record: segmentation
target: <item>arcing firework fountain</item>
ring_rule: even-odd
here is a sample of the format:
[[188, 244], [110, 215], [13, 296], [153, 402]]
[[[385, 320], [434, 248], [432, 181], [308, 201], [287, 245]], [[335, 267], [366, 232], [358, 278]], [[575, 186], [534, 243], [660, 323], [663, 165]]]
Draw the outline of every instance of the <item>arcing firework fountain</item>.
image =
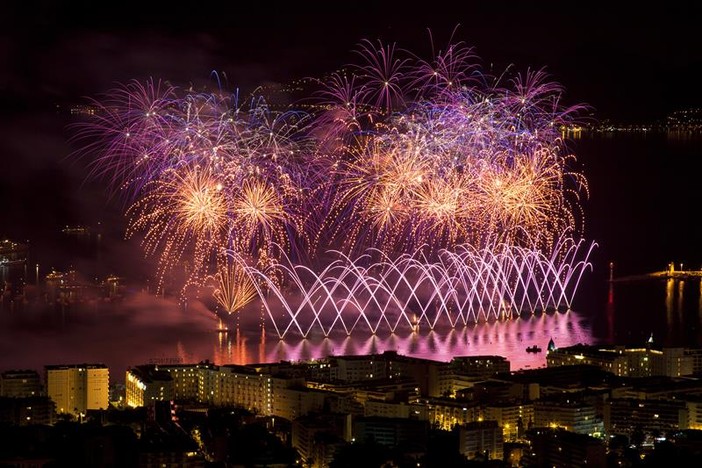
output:
[[114, 191], [124, 196], [129, 224], [127, 235], [142, 234], [145, 252], [158, 258], [159, 285], [186, 260], [191, 267], [183, 287], [211, 287], [219, 308], [230, 315], [262, 310], [278, 335], [389, 330], [427, 325], [455, 327], [478, 321], [507, 318], [523, 313], [570, 306], [595, 244], [584, 242], [581, 198], [587, 195], [587, 182], [569, 151], [560, 129], [573, 123], [580, 108], [561, 106], [561, 89], [542, 73], [529, 71], [522, 75], [494, 77], [482, 72], [471, 49], [456, 42], [426, 61], [391, 45], [362, 41], [358, 49], [359, 62], [316, 82], [313, 111], [275, 111], [261, 93], [240, 100], [238, 93], [196, 92], [152, 81], [127, 83], [94, 102], [101, 111], [79, 127], [83, 153], [92, 157], [93, 176], [108, 178]]

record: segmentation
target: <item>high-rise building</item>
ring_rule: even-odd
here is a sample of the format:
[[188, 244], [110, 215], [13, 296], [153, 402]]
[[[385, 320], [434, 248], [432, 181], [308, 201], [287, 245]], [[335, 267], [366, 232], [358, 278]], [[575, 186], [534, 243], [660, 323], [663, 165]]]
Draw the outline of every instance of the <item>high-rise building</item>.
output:
[[565, 398], [545, 398], [534, 402], [534, 425], [538, 427], [561, 428], [571, 432], [595, 436], [603, 432], [603, 420], [597, 416], [595, 407], [580, 399], [576, 398]]
[[312, 414], [297, 418], [292, 422], [291, 429], [292, 446], [296, 449], [304, 461], [308, 464], [319, 466], [328, 466], [326, 458], [332, 458], [335, 449], [343, 443], [352, 441], [352, 418], [350, 414]]
[[95, 409], [107, 409], [109, 404], [109, 370], [104, 364], [76, 364], [72, 365], [51, 365], [45, 366], [47, 395], [56, 403], [56, 412], [61, 413], [69, 413], [77, 416], [83, 414], [88, 410]]
[[142, 365], [127, 370], [125, 384], [126, 404], [131, 407], [140, 407], [149, 405], [156, 401], [170, 401], [175, 399], [174, 381], [169, 372], [160, 369], [155, 365]]
[[39, 374], [33, 370], [8, 370], [0, 374], [0, 396], [5, 397], [21, 398], [28, 397], [42, 396], [43, 390]]
[[422, 401], [427, 406], [428, 418], [432, 426], [448, 431], [452, 430], [454, 426], [479, 420], [480, 416], [480, 408], [479, 404], [473, 401], [463, 401], [451, 398], [433, 398]]
[[503, 430], [495, 420], [486, 420], [484, 421], [477, 421], [461, 425], [459, 431], [459, 452], [470, 459], [484, 456], [489, 459], [503, 459]]
[[567, 431], [563, 429], [535, 428], [527, 432], [527, 438], [530, 442], [531, 448], [522, 458], [520, 466], [561, 467], [585, 468], [595, 466], [602, 467], [607, 466], [606, 449], [603, 440], [586, 435]]
[[419, 454], [425, 451], [428, 443], [429, 433], [429, 425], [428, 421], [423, 421], [399, 418], [367, 417], [359, 417], [353, 421], [352, 427], [353, 437], [358, 441], [366, 441], [370, 439], [381, 445], [402, 449], [407, 456], [412, 453]]
[[207, 362], [195, 364], [159, 365], [159, 371], [166, 371], [173, 380], [174, 401], [195, 401], [215, 406], [228, 405], [238, 405], [264, 415], [274, 415], [292, 419], [322, 405], [323, 398], [319, 397], [320, 392], [315, 392], [305, 388], [304, 377], [273, 376], [265, 366], [250, 366], [228, 365], [220, 366]]
[[442, 386], [444, 375], [448, 370], [448, 363], [426, 359], [400, 355], [395, 351], [386, 351], [381, 354], [334, 356], [321, 361], [311, 368], [312, 379], [319, 381], [334, 381], [350, 383], [375, 380], [408, 378], [412, 379], [417, 393], [422, 396], [437, 397], [441, 395], [444, 390]]
[[215, 396], [210, 387], [218, 382], [219, 367], [207, 361], [196, 364], [175, 364], [159, 365], [159, 369], [169, 373], [173, 381], [174, 395], [174, 399], [180, 401], [196, 401], [214, 404], [220, 404], [215, 401]]
[[642, 400], [630, 398], [609, 398], [604, 408], [604, 426], [607, 434], [620, 434], [630, 436], [636, 432], [642, 432], [646, 434], [664, 433], [687, 429], [689, 419], [687, 403], [680, 399], [652, 399]]
[[623, 346], [605, 347], [584, 345], [580, 344], [564, 348], [557, 348], [547, 353], [547, 363], [548, 367], [588, 364], [597, 366], [618, 376], [631, 377], [665, 376], [676, 377], [693, 374], [694, 370], [694, 356], [688, 351], [683, 348], [669, 348], [655, 349], [649, 343], [644, 347], [627, 347]]
[[531, 402], [506, 401], [487, 404], [484, 408], [484, 420], [495, 420], [503, 430], [504, 441], [512, 441], [521, 439], [530, 422], [534, 420], [534, 406]]
[[491, 377], [498, 373], [506, 373], [510, 372], [510, 363], [504, 356], [488, 355], [480, 355], [476, 356], [458, 356], [453, 358], [450, 363], [450, 367], [453, 372], [462, 375], [474, 377], [487, 378]]
[[32, 396], [30, 397], [0, 397], [0, 423], [7, 423], [17, 426], [25, 426], [38, 424], [45, 425], [50, 425], [54, 424], [56, 415], [54, 402], [46, 396]]

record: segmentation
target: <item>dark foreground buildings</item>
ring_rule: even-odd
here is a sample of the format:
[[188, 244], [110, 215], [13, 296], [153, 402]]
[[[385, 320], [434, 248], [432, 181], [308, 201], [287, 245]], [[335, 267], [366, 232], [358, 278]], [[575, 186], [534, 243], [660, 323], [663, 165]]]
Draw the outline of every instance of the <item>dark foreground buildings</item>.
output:
[[122, 387], [104, 385], [109, 370], [98, 364], [47, 365], [43, 382], [33, 370], [2, 372], [0, 403], [1, 439], [0, 462], [3, 466], [42, 466], [49, 463], [79, 466], [308, 466], [317, 467], [386, 466], [654, 466], [663, 456], [668, 462], [698, 460], [702, 449], [702, 381], [697, 373], [697, 351], [681, 349], [625, 348], [602, 349], [582, 346], [549, 350], [547, 368], [511, 372], [507, 360], [497, 356], [457, 357], [451, 363], [412, 358], [392, 352], [363, 356], [334, 356], [308, 362], [283, 362], [240, 366], [209, 363], [134, 366], [128, 370]]

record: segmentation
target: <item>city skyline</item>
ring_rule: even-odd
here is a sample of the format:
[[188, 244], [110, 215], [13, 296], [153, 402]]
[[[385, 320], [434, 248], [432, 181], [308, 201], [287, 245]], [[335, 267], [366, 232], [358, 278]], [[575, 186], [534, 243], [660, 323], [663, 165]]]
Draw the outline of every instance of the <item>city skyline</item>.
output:
[[[111, 268], [110, 261], [138, 281], [153, 276], [156, 266], [143, 259], [140, 243], [121, 241], [126, 228], [123, 208], [110, 199], [104, 185], [87, 177], [86, 169], [73, 160], [73, 120], [67, 110], [132, 79], [171, 82], [177, 86], [219, 85], [225, 92], [233, 92], [228, 86], [254, 87], [262, 84], [270, 88], [306, 76], [321, 76], [348, 63], [365, 39], [425, 52], [433, 44], [437, 51], [451, 42], [464, 43], [488, 72], [522, 73], [544, 69], [549, 80], [563, 87], [566, 105], [584, 104], [586, 120], [609, 109], [647, 109], [636, 116], [652, 115], [676, 109], [678, 104], [695, 105], [697, 89], [658, 82], [659, 87], [649, 86], [652, 79], [686, 81], [699, 62], [695, 46], [672, 50], [675, 44], [694, 43], [682, 19], [694, 17], [693, 7], [672, 5], [659, 15], [626, 7], [607, 8], [596, 4], [572, 11], [521, 6], [508, 9], [466, 4], [463, 9], [432, 11], [421, 19], [388, 3], [381, 8], [363, 4], [348, 14], [348, 22], [313, 4], [299, 10], [288, 6], [262, 12], [253, 6], [237, 11], [248, 23], [226, 21], [236, 11], [226, 10], [205, 22], [207, 7], [187, 18], [172, 9], [146, 8], [138, 15], [130, 15], [129, 5], [111, 15], [101, 15], [87, 4], [64, 8], [45, 3], [29, 22], [37, 27], [31, 31], [8, 24], [3, 37], [9, 65], [2, 76], [3, 121], [7, 151], [17, 163], [3, 173], [0, 194], [8, 202], [2, 234], [19, 241], [28, 241], [48, 255], [36, 268], [36, 277], [49, 273], [54, 266], [93, 269], [93, 258], [59, 258], [60, 244], [47, 238], [64, 228], [84, 224], [100, 235], [106, 252], [101, 261]], [[598, 94], [605, 82], [578, 75], [573, 59], [589, 73], [599, 73], [610, 63], [611, 78], [606, 83], [617, 96]], [[687, 73], [642, 75], [631, 57]], [[631, 98], [630, 93], [641, 85], [649, 88], [648, 100]], [[41, 76], [31, 69], [40, 65], [53, 67], [57, 72]], [[686, 100], [660, 98], [667, 93], [686, 90]], [[588, 168], [598, 170], [597, 160], [585, 161], [584, 177], [589, 178]], [[12, 12], [19, 18], [30, 16], [25, 8], [15, 5]], [[586, 225], [593, 208], [585, 201]], [[586, 230], [585, 237], [599, 241], [597, 231], [592, 234]], [[608, 264], [600, 262], [594, 266], [603, 272]], [[696, 262], [695, 258], [684, 257], [685, 262]], [[632, 86], [636, 76], [643, 82]], [[595, 179], [599, 186], [607, 180]], [[321, 48], [320, 37], [327, 39]], [[36, 133], [42, 138], [28, 138]]]

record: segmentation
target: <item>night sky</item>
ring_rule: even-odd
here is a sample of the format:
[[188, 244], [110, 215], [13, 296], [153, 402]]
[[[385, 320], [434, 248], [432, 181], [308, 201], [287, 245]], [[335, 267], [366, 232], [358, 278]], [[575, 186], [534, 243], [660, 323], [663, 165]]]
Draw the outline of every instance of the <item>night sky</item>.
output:
[[630, 122], [650, 122], [680, 108], [702, 105], [702, 37], [698, 29], [702, 8], [695, 2], [667, 1], [650, 8], [641, 2], [551, 2], [475, 1], [414, 3], [406, 2], [230, 2], [84, 2], [15, 1], [3, 4], [0, 20], [0, 194], [4, 207], [0, 214], [0, 235], [26, 240], [63, 224], [100, 220], [120, 231], [124, 227], [119, 208], [106, 201], [101, 184], [87, 180], [81, 163], [71, 158], [70, 132], [65, 118], [57, 118], [56, 107], [84, 101], [131, 79], [163, 79], [179, 85], [213, 83], [212, 72], [226, 78], [225, 86], [246, 88], [309, 76], [318, 76], [355, 60], [353, 51], [362, 39], [390, 41], [426, 58], [432, 42], [440, 50], [452, 39], [470, 44], [486, 69], [523, 71], [542, 68], [565, 89], [564, 104], [587, 104], [596, 118]]
[[33, 106], [50, 105], [52, 100], [72, 100], [104, 91], [115, 82], [135, 78], [156, 77], [180, 83], [207, 81], [212, 71], [225, 72], [232, 84], [242, 86], [318, 74], [348, 63], [352, 50], [361, 39], [381, 39], [423, 54], [429, 48], [428, 29], [432, 31], [437, 48], [447, 43], [450, 35], [473, 46], [485, 65], [500, 70], [513, 63], [515, 69], [544, 68], [566, 88], [569, 100], [590, 104], [598, 117], [642, 121], [658, 118], [682, 106], [701, 103], [699, 79], [702, 68], [702, 38], [698, 29], [702, 9], [697, 2], [667, 1], [651, 6], [641, 2], [517, 2], [503, 0], [486, 2], [469, 1], [416, 3], [355, 1], [349, 2], [308, 1], [290, 2], [111, 2], [76, 1], [72, 2], [12, 2], [4, 4], [0, 22], [0, 102], [4, 114]]

